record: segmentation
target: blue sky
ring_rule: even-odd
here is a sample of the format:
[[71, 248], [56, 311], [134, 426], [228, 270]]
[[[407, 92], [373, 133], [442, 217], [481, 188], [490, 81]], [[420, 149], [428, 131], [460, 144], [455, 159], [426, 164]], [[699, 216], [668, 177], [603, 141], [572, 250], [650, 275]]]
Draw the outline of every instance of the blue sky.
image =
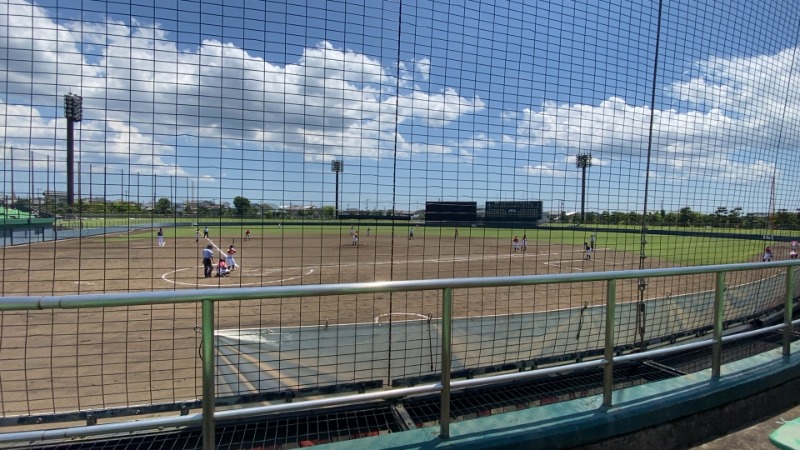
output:
[[[588, 176], [587, 210], [643, 210], [645, 178], [649, 179], [648, 209], [712, 211], [721, 206], [759, 213], [768, 209], [772, 176], [776, 176], [776, 207], [793, 211], [799, 207], [795, 191], [800, 110], [795, 49], [798, 39], [797, 13], [791, 2], [664, 1], [657, 79], [653, 87], [658, 3], [610, 1], [450, 1], [340, 1], [316, 2], [246, 1], [241, 8], [208, 1], [96, 2], [0, 0], [0, 134], [5, 151], [4, 190], [9, 195], [12, 145], [16, 193], [44, 189], [54, 176], [59, 190], [65, 190], [63, 95], [69, 91], [84, 96], [84, 119], [79, 126], [82, 194], [140, 197], [196, 197], [229, 202], [237, 195], [275, 204], [333, 204], [334, 190], [330, 160], [343, 159], [342, 207], [411, 209], [423, 208], [425, 200], [543, 200], [547, 210], [579, 208], [580, 177], [573, 160], [578, 152], [591, 152], [594, 160]], [[47, 176], [48, 155], [55, 162]]]

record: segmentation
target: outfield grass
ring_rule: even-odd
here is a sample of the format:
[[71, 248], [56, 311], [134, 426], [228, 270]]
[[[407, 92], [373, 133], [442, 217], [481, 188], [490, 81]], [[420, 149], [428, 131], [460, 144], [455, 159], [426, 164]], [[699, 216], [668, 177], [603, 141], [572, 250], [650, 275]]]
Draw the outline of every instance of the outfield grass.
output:
[[[764, 245], [764, 241], [694, 236], [683, 236], [647, 234], [645, 251], [648, 257], [654, 257], [682, 265], [730, 264], [749, 261], [761, 255]], [[625, 233], [603, 232], [598, 235], [596, 244], [597, 248], [608, 248], [638, 254], [641, 250], [641, 235], [634, 233]], [[575, 233], [565, 232], [559, 233], [555, 232], [546, 234], [550, 242], [567, 243], [575, 243]]]
[[[728, 264], [749, 261], [759, 258], [768, 241], [720, 238], [712, 237], [647, 234], [646, 256], [682, 265]], [[371, 234], [385, 235], [392, 232], [399, 237], [407, 237], [409, 228], [413, 226], [417, 237], [432, 236], [451, 240], [455, 235], [455, 227], [425, 227], [406, 222], [390, 223], [377, 223], [373, 220], [361, 222], [350, 220], [323, 225], [305, 225], [300, 221], [275, 222], [256, 226], [236, 225], [236, 221], [223, 221], [218, 225], [208, 226], [211, 240], [218, 238], [233, 239], [237, 242], [244, 238], [245, 230], [249, 228], [254, 239], [261, 237], [278, 237], [285, 234], [300, 234], [340, 236], [349, 236], [351, 226], [358, 230], [362, 237], [366, 236], [367, 227], [371, 229]], [[467, 237], [506, 240], [510, 243], [513, 235], [527, 234], [530, 242], [560, 244], [581, 246], [585, 242], [589, 242], [593, 231], [590, 227], [536, 228], [525, 230], [505, 228], [483, 228], [459, 227], [461, 239]], [[641, 249], [641, 234], [629, 232], [636, 227], [619, 226], [621, 232], [602, 231], [597, 237], [596, 248], [622, 251], [638, 256]], [[83, 221], [83, 227], [123, 226], [134, 224], [144, 225], [151, 223], [151, 219], [123, 219], [88, 219]], [[195, 237], [195, 226], [184, 225], [164, 228], [165, 239]], [[150, 229], [127, 236], [108, 237], [112, 239], [155, 240], [157, 229]], [[756, 230], [695, 228], [685, 231], [731, 233], [741, 234], [758, 232]], [[798, 233], [790, 230], [777, 230], [774, 234], [778, 236], [791, 236]], [[192, 219], [188, 218], [180, 224], [192, 223]], [[204, 227], [200, 227], [201, 237]]]

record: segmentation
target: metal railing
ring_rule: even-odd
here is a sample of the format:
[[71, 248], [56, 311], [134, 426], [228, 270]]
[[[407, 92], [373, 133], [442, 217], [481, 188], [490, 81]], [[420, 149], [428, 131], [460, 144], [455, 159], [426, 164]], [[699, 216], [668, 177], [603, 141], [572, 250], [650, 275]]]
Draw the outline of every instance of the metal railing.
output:
[[[604, 371], [603, 390], [603, 406], [612, 407], [613, 374], [614, 364], [699, 348], [712, 347], [712, 377], [721, 377], [722, 343], [782, 329], [783, 334], [782, 353], [788, 356], [790, 349], [796, 270], [800, 261], [790, 261], [623, 271], [475, 278], [463, 278], [362, 283], [283, 286], [210, 290], [206, 289], [141, 293], [124, 293], [43, 297], [7, 297], [0, 299], [0, 311], [50, 310], [168, 304], [201, 303], [202, 310], [202, 412], [196, 414], [50, 430], [9, 432], [0, 434], [0, 443], [34, 442], [184, 426], [202, 426], [204, 450], [214, 448], [215, 423], [219, 421], [338, 406], [424, 394], [439, 393], [441, 398], [440, 439], [448, 439], [450, 434], [450, 395], [453, 390], [536, 378], [563, 371], [602, 367]], [[294, 298], [339, 295], [419, 291], [442, 291], [441, 381], [434, 383], [297, 402], [219, 411], [215, 408], [214, 302], [255, 299]], [[557, 366], [456, 381], [451, 380], [452, 325], [453, 289], [605, 281], [606, 287], [604, 354], [602, 358]], [[615, 332], [616, 288], [618, 280], [704, 274], [716, 273], [714, 308], [713, 335], [707, 339], [624, 355], [615, 355]], [[723, 335], [723, 318], [727, 272], [761, 270], [785, 268], [785, 290], [783, 323], [735, 335]]]

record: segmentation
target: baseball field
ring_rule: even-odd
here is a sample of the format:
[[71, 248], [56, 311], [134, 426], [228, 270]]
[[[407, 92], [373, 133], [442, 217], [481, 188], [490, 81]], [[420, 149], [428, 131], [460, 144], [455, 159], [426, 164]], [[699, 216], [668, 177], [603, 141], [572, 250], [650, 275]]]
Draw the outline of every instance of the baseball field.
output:
[[[359, 242], [354, 245], [349, 227], [304, 227], [297, 225], [254, 229], [248, 241], [243, 227], [212, 227], [208, 238], [195, 236], [195, 228], [165, 229], [165, 246], [156, 245], [156, 230], [150, 230], [4, 248], [2, 288], [3, 296], [40, 296], [244, 287], [544, 274], [637, 269], [641, 262], [638, 253], [604, 243], [605, 236], [599, 235], [589, 260], [580, 235], [570, 243], [530, 237], [523, 247], [523, 232], [463, 228], [456, 237], [454, 229], [414, 227], [414, 239], [409, 239], [409, 227], [358, 226]], [[184, 304], [93, 309], [7, 312], [0, 315], [0, 394], [0, 410], [5, 417], [192, 400], [200, 395], [199, 305]], [[216, 304], [216, 328], [271, 328], [285, 326], [312, 326], [435, 317], [441, 316], [441, 291], [414, 292], [224, 302]], [[454, 316], [475, 317], [583, 307], [605, 302], [605, 286], [602, 282], [455, 290]], [[644, 296], [653, 298], [711, 289], [713, 283], [710, 275], [649, 280]], [[200, 252], [210, 244], [217, 260], [233, 244], [237, 268], [227, 277], [204, 278]], [[639, 300], [637, 279], [618, 283], [617, 302]], [[731, 275], [729, 284], [739, 284], [765, 275], [752, 272]], [[645, 268], [676, 266], [664, 258], [646, 258]], [[515, 251], [510, 238], [517, 234], [521, 247]], [[788, 248], [776, 247], [777, 256], [788, 252]]]

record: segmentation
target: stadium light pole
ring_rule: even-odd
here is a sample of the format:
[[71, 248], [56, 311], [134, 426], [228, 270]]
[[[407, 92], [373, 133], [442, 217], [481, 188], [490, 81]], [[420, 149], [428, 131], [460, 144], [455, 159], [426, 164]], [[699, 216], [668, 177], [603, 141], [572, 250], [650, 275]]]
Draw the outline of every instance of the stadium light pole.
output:
[[74, 205], [74, 123], [82, 120], [82, 97], [68, 92], [64, 97], [64, 114], [67, 121], [67, 202], [70, 207]]
[[332, 160], [331, 165], [331, 171], [335, 173], [335, 218], [339, 218], [339, 179], [340, 175], [339, 174], [343, 172], [343, 160]]
[[45, 209], [48, 213], [52, 213], [54, 218], [55, 214], [49, 207], [49, 196], [53, 194], [50, 189], [50, 154], [46, 155], [47, 160], [46, 165], [46, 181], [45, 198], [44, 196], [45, 202]]
[[587, 169], [592, 166], [592, 157], [590, 152], [588, 153], [578, 153], [576, 156], [576, 167], [582, 170], [582, 180], [581, 203], [581, 223], [585, 223], [585, 208], [586, 186], [586, 177]]
[[15, 204], [14, 175], [15, 172], [14, 167], [14, 148], [12, 145], [10, 148], [10, 159], [11, 169], [10, 173], [11, 177], [11, 201], [9, 205], [13, 207]]

